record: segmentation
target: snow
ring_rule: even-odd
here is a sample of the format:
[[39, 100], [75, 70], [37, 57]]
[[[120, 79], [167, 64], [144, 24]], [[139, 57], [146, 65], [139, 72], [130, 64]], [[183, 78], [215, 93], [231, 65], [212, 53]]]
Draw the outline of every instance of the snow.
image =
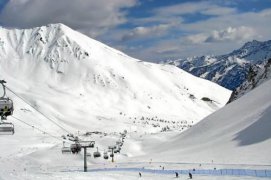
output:
[[[204, 119], [192, 128], [164, 143], [162, 147], [158, 145], [152, 154], [153, 159], [159, 158], [160, 161], [188, 162], [209, 163], [213, 161], [222, 164], [247, 164], [270, 165], [271, 163], [270, 153], [271, 141], [271, 130], [270, 132], [271, 123], [270, 119], [271, 115], [271, 96], [270, 92], [271, 84], [270, 80], [239, 99], [212, 114]], [[165, 157], [161, 157], [159, 153], [169, 154]]]
[[[115, 131], [130, 130], [131, 125], [135, 124], [133, 130], [139, 130], [148, 127], [148, 132], [159, 132], [164, 127], [168, 126], [172, 129], [182, 130], [182, 126], [173, 125], [173, 121], [186, 121], [187, 125], [194, 124], [211, 113], [225, 105], [229, 98], [231, 92], [215, 84], [205, 80], [197, 78], [173, 66], [155, 64], [145, 62], [135, 59], [77, 32], [62, 24], [54, 24], [30, 29], [9, 29], [1, 28], [0, 33], [4, 51], [0, 51], [1, 58], [0, 77], [8, 82], [9, 87], [44, 113], [59, 123], [70, 131], [77, 132], [77, 130], [86, 131], [112, 131], [112, 126], [116, 127]], [[32, 108], [17, 105], [19, 100], [15, 96], [16, 115], [23, 118], [26, 114], [37, 115]], [[143, 116], [150, 119], [156, 117], [156, 122], [147, 122], [138, 120]], [[207, 97], [213, 101], [212, 105], [200, 99]], [[21, 108], [31, 109], [31, 112], [20, 112]], [[164, 123], [156, 123], [158, 119], [163, 119]], [[196, 97], [191, 100], [190, 95]]]
[[[249, 67], [255, 67], [262, 65], [271, 58], [271, 40], [262, 42], [253, 40], [255, 41], [248, 42], [242, 47], [230, 53], [224, 55], [212, 56], [190, 57], [183, 59], [173, 60], [165, 62], [165, 63], [174, 65], [191, 73], [195, 75], [212, 81], [228, 89], [234, 90], [242, 86], [243, 83], [247, 80], [247, 76]], [[217, 74], [220, 74], [220, 77], [218, 78]]]
[[[107, 147], [114, 144], [121, 138], [119, 132], [128, 131], [121, 152], [115, 155], [115, 162], [101, 158], [88, 157], [89, 170], [109, 168], [136, 168], [161, 169], [162, 165], [167, 169], [190, 170], [201, 165], [202, 169], [224, 168], [231, 169], [270, 169], [270, 159], [267, 151], [270, 147], [270, 134], [267, 130], [270, 125], [267, 119], [270, 114], [270, 81], [269, 81], [235, 102], [223, 108], [232, 92], [209, 81], [195, 77], [174, 66], [154, 64], [140, 61], [74, 31], [62, 24], [57, 24], [24, 30], [0, 29], [1, 40], [0, 55], [0, 79], [4, 79], [8, 82], [7, 86], [30, 104], [26, 103], [9, 91], [7, 95], [13, 99], [15, 108], [14, 117], [7, 119], [15, 125], [15, 134], [11, 136], [0, 136], [0, 179], [92, 179], [139, 179], [138, 172], [125, 171], [83, 172], [83, 156], [82, 152], [76, 155], [68, 154], [61, 154], [62, 141], [61, 136], [68, 133], [48, 120], [48, 117], [65, 129], [77, 135], [84, 140], [96, 140], [95, 146], [102, 152], [107, 151]], [[143, 173], [142, 179], [173, 179], [175, 174], [163, 174]], [[215, 176], [193, 175], [197, 179], [240, 179], [240, 176]], [[35, 127], [29, 127], [14, 118], [18, 118]], [[54, 137], [39, 132], [36, 128], [42, 129]], [[242, 179], [256, 179], [256, 177], [241, 176]], [[201, 100], [205, 96], [213, 101], [208, 102]], [[170, 131], [160, 132], [164, 127], [169, 127]], [[34, 107], [47, 116], [45, 117], [36, 111]], [[89, 132], [98, 131], [87, 136], [83, 134]], [[92, 154], [97, 148], [87, 150]], [[187, 178], [187, 175], [180, 175], [180, 179]], [[255, 131], [260, 129], [261, 133], [255, 135]], [[205, 116], [209, 116], [199, 123]]]

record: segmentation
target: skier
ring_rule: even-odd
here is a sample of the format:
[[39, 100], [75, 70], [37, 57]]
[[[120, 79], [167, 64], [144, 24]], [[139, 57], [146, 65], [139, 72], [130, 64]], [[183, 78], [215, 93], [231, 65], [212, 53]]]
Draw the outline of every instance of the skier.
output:
[[140, 171], [139, 174], [140, 179], [142, 175]]
[[178, 178], [178, 172], [175, 172], [176, 178]]
[[192, 179], [192, 175], [189, 171], [189, 178]]

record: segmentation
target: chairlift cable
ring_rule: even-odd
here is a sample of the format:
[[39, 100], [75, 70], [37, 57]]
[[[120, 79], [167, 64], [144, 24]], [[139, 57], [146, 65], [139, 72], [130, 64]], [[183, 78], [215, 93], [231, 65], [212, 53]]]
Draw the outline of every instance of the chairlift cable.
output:
[[18, 121], [19, 121], [24, 124], [41, 132], [42, 133], [46, 134], [54, 138], [63, 142], [63, 141], [67, 142], [69, 141], [65, 141], [65, 140], [51, 134], [41, 129], [26, 122], [14, 116], [10, 116], [13, 118]]
[[69, 134], [73, 134], [67, 130], [57, 123], [43, 113], [39, 110], [37, 109], [23, 98], [16, 93], [8, 87], [6, 86], [5, 85], [6, 89], [7, 89], [20, 99], [30, 106], [43, 116], [57, 126]]

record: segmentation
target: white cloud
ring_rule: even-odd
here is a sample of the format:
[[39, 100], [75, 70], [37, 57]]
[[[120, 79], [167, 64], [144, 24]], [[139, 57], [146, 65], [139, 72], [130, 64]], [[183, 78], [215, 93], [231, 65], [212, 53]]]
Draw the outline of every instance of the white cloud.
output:
[[39, 0], [10, 0], [7, 4], [2, 11], [0, 15], [0, 23], [6, 26], [26, 28], [25, 27], [41, 26], [45, 24], [54, 23], [63, 23], [75, 29], [80, 30], [87, 33], [92, 36], [96, 36], [104, 32], [110, 28], [114, 27], [127, 21], [125, 11], [123, 11], [123, 8], [128, 8], [136, 5], [137, 1], [135, 0], [114, 0], [112, 1], [104, 0]]
[[197, 44], [205, 42], [208, 37], [206, 34], [200, 33], [201, 34], [190, 35], [186, 37], [187, 41], [193, 43], [193, 44]]
[[257, 38], [258, 36], [256, 32], [253, 28], [249, 27], [248, 27], [243, 26], [235, 28], [229, 27], [227, 29], [219, 31], [213, 31], [211, 35], [206, 39], [206, 42], [226, 41], [245, 41], [253, 38]]
[[229, 27], [227, 29], [221, 30], [215, 30], [213, 31], [209, 34], [199, 33], [201, 34], [192, 35], [188, 36], [187, 39], [189, 41], [196, 44], [198, 43], [211, 42], [233, 41], [244, 41], [259, 37], [254, 29], [250, 27], [242, 26], [240, 27], [235, 27], [237, 28]]
[[141, 38], [155, 37], [160, 36], [166, 33], [167, 31], [168, 30], [173, 27], [177, 25], [175, 24], [161, 24], [157, 25], [149, 27], [144, 27], [140, 26], [133, 29], [122, 36], [121, 40], [126, 41], [124, 40], [129, 40]]
[[236, 9], [227, 7], [212, 6], [200, 12], [203, 14], [208, 15], [216, 15], [220, 16], [224, 15], [233, 14], [237, 12]]
[[181, 57], [194, 56], [199, 56], [209, 54], [214, 54], [216, 55], [228, 53], [235, 49], [239, 48], [246, 42], [255, 39], [261, 41], [271, 40], [271, 9], [266, 9], [259, 12], [248, 12], [231, 14], [213, 17], [206, 20], [189, 23], [182, 23], [178, 29], [181, 32], [189, 32], [188, 35], [181, 34], [178, 38], [164, 39], [148, 48], [143, 48], [139, 50], [135, 51], [136, 52], [140, 51], [140, 54], [131, 52], [130, 54], [134, 55], [140, 58], [148, 59], [150, 61], [156, 61], [170, 58], [177, 59]]
[[200, 2], [196, 2], [198, 3], [192, 2], [177, 4], [170, 6], [159, 8], [155, 10], [154, 11], [155, 14], [161, 16], [166, 16], [190, 14], [199, 13], [209, 15], [221, 15], [232, 14], [236, 12], [236, 9], [231, 7], [223, 7], [214, 3], [214, 2], [207, 1], [204, 1]]

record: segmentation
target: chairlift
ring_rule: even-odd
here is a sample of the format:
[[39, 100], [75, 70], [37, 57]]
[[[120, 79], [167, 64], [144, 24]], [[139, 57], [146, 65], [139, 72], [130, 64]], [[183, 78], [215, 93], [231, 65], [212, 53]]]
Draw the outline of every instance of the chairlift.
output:
[[70, 147], [71, 152], [74, 154], [76, 153], [77, 154], [80, 152], [82, 147], [81, 146], [79, 143], [73, 143], [75, 144], [71, 144]]
[[61, 152], [62, 150], [62, 154], [70, 154], [71, 152], [71, 148], [66, 146], [65, 145], [65, 141], [63, 141], [63, 146]]
[[101, 156], [100, 152], [97, 151], [93, 153], [93, 157], [96, 158], [100, 157]]
[[98, 147], [97, 146], [97, 151], [93, 153], [93, 157], [96, 158], [100, 157], [101, 155], [102, 154], [98, 151]]
[[69, 137], [73, 137], [74, 139], [74, 135], [70, 133], [66, 135]]
[[7, 116], [9, 116], [13, 114], [14, 109], [13, 105], [13, 101], [8, 97], [6, 97], [6, 88], [4, 84], [7, 82], [3, 80], [0, 80], [0, 84], [2, 85], [3, 89], [3, 93], [1, 97], [0, 98], [0, 131], [0, 135], [13, 135], [15, 131], [14, 130], [14, 125], [11, 123], [5, 122], [3, 121], [7, 119]]
[[104, 152], [104, 157], [103, 155], [104, 159], [108, 159], [109, 157], [108, 158], [108, 153], [106, 152]]
[[0, 135], [13, 135], [15, 133], [14, 126], [12, 123], [9, 123], [1, 121], [0, 124]]
[[76, 136], [74, 137], [75, 136], [70, 136], [68, 139], [71, 141], [78, 142], [79, 140], [80, 139]]
[[110, 153], [110, 157], [114, 157], [114, 154], [112, 153]]
[[90, 148], [94, 148], [94, 143], [90, 143], [89, 146]]
[[94, 148], [95, 142], [96, 141], [84, 141], [80, 140], [79, 143], [83, 146], [85, 146], [89, 148]]
[[1, 97], [0, 100], [0, 114], [1, 118], [3, 116], [8, 116], [12, 115], [14, 110], [13, 105], [13, 101], [11, 99], [3, 97]]
[[91, 153], [87, 152], [86, 156], [91, 157]]
[[71, 152], [71, 148], [69, 147], [62, 147], [62, 154], [70, 154]]
[[118, 147], [114, 145], [115, 146], [108, 146], [109, 151], [111, 149], [116, 149]]
[[12, 115], [14, 110], [13, 105], [13, 101], [8, 97], [6, 97], [6, 88], [4, 84], [7, 82], [3, 80], [0, 80], [0, 84], [2, 85], [3, 90], [3, 94], [0, 98], [0, 116], [2, 117], [6, 117]]
[[116, 153], [120, 152], [119, 148], [116, 149], [115, 148], [113, 152]]

